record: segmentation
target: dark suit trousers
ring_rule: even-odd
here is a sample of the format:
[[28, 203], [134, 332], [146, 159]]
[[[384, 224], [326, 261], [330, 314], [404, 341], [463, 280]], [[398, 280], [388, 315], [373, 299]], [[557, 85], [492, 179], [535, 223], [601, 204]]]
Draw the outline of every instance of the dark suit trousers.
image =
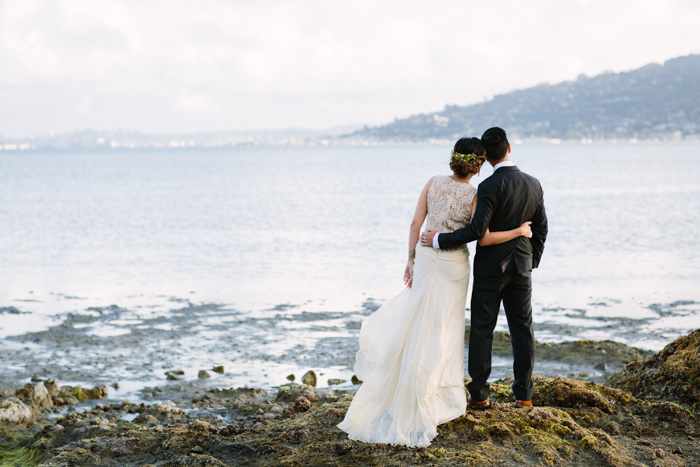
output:
[[517, 274], [515, 262], [511, 260], [502, 276], [490, 277], [475, 277], [471, 302], [471, 328], [469, 342], [468, 368], [472, 381], [468, 386], [471, 397], [481, 402], [489, 397], [489, 385], [487, 381], [491, 372], [491, 357], [494, 328], [496, 324], [501, 301], [503, 301], [509, 328], [514, 358], [513, 370], [515, 379], [512, 388], [516, 400], [531, 400], [534, 393], [532, 375], [535, 358], [535, 342], [532, 321], [531, 293], [531, 272]]

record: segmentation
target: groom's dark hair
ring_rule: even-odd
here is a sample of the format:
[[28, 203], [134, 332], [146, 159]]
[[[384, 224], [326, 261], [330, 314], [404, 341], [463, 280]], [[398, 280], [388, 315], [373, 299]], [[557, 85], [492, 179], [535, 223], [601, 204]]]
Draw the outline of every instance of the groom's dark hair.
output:
[[487, 158], [494, 160], [499, 160], [505, 157], [508, 151], [508, 147], [509, 143], [507, 139], [506, 132], [502, 129], [498, 127], [492, 127], [484, 132], [481, 139], [482, 144], [486, 151]]

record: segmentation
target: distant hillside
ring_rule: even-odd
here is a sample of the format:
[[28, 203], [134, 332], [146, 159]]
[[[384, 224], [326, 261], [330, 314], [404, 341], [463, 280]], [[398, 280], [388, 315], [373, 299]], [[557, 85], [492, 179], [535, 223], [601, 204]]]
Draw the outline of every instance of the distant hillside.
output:
[[496, 96], [489, 101], [467, 106], [447, 106], [440, 112], [416, 115], [379, 127], [367, 127], [348, 136], [352, 138], [386, 141], [418, 141], [436, 138], [452, 139], [466, 135], [479, 135], [490, 126], [501, 126], [514, 138], [557, 138], [561, 139], [604, 138], [675, 138], [700, 135], [700, 55], [691, 55], [668, 60], [662, 65], [650, 64], [636, 70], [622, 73], [606, 73], [589, 78], [582, 75], [576, 80], [553, 85], [545, 84]]

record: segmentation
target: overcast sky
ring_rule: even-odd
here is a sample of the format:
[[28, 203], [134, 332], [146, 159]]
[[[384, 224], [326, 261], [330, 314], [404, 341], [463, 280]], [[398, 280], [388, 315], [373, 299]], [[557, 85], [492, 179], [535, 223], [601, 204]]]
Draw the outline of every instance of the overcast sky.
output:
[[330, 1], [220, 0], [198, 1], [156, 0], [0, 0], [0, 134], [18, 137], [86, 129], [128, 129], [150, 132], [177, 132], [279, 128], [323, 128], [351, 124], [380, 124], [415, 113], [441, 110], [445, 104], [471, 104], [514, 89], [574, 79], [582, 72], [590, 76], [606, 71], [625, 71], [653, 62], [700, 51], [700, 0], [620, 0], [392, 1], [376, 0]]

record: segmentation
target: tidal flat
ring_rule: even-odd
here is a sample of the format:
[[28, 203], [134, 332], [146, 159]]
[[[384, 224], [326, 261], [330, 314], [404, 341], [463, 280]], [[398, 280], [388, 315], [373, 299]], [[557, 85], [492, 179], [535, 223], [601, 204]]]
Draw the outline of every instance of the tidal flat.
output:
[[[493, 409], [485, 412], [467, 411], [464, 417], [440, 426], [440, 434], [429, 448], [417, 449], [351, 442], [337, 427], [359, 385], [352, 370], [361, 320], [380, 305], [368, 299], [354, 312], [304, 312], [303, 307], [283, 303], [253, 317], [223, 304], [201, 303], [171, 297], [167, 313], [120, 306], [91, 307], [56, 317], [54, 322], [37, 325], [38, 330], [5, 337], [0, 342], [0, 465], [84, 466], [357, 465], [643, 465], [693, 465], [700, 462], [700, 450], [694, 447], [700, 435], [700, 330], [678, 338], [657, 353], [610, 340], [587, 339], [538, 342], [537, 387], [533, 410], [513, 409], [509, 378], [511, 361], [509, 335], [501, 330], [494, 335], [495, 382], [492, 387]], [[560, 323], [543, 323], [542, 334], [576, 335], [576, 328]], [[0, 314], [29, 321], [38, 317], [19, 306], [0, 308]], [[641, 319], [626, 328], [631, 339], [645, 325]], [[602, 327], [617, 325], [615, 320], [598, 320]]]
[[[117, 384], [119, 388], [109, 395], [115, 399], [144, 400], [145, 388], [173, 382], [164, 380], [165, 372], [176, 369], [185, 372], [178, 380], [200, 385], [204, 388], [249, 386], [272, 390], [288, 382], [286, 377], [291, 374], [299, 376], [310, 370], [317, 372], [319, 387], [327, 387], [329, 380], [345, 380], [336, 387], [352, 390], [353, 366], [362, 320], [380, 306], [379, 300], [367, 299], [349, 311], [331, 311], [313, 310], [303, 304], [284, 303], [252, 312], [226, 304], [201, 302], [177, 297], [161, 297], [159, 305], [114, 305], [80, 307], [80, 301], [73, 300], [75, 309], [47, 316], [22, 303], [0, 309], [0, 317], [8, 334], [0, 340], [0, 390], [17, 388], [33, 379], [61, 381], [73, 385]], [[602, 383], [611, 374], [621, 370], [627, 362], [642, 359], [653, 354], [648, 345], [639, 348], [626, 344], [632, 342], [646, 344], [663, 340], [668, 332], [655, 330], [659, 318], [682, 307], [674, 302], [667, 305], [655, 304], [652, 317], [633, 319], [616, 317], [586, 316], [582, 310], [544, 310], [548, 318], [534, 324], [538, 340], [536, 370], [543, 376], [564, 376]], [[505, 329], [505, 317], [501, 315], [494, 339], [493, 379], [507, 378], [511, 373], [512, 361], [509, 336]], [[212, 378], [198, 379], [199, 372], [221, 366], [226, 370], [222, 373], [213, 373]], [[602, 341], [579, 336], [611, 335]], [[685, 306], [695, 313], [698, 303], [688, 301]], [[469, 337], [468, 321], [465, 328], [465, 342]], [[11, 332], [13, 322], [20, 331]], [[673, 339], [682, 333], [672, 330]]]
[[[325, 389], [292, 382], [280, 386], [275, 393], [253, 388], [205, 389], [186, 386], [156, 392], [159, 398], [176, 397], [148, 404], [126, 400], [116, 403], [99, 402], [86, 410], [75, 409], [80, 400], [104, 400], [105, 386], [90, 390], [60, 385], [54, 381], [37, 381], [14, 391], [6, 390], [0, 403], [0, 460], [3, 465], [57, 467], [80, 466], [151, 466], [164, 467], [249, 465], [318, 466], [355, 465], [399, 466], [408, 465], [465, 465], [682, 466], [700, 463], [700, 451], [696, 441], [700, 434], [700, 329], [671, 343], [651, 358], [629, 363], [621, 373], [613, 375], [606, 385], [562, 377], [535, 377], [536, 391], [532, 409], [514, 409], [508, 378], [497, 382], [491, 387], [492, 409], [467, 411], [464, 416], [440, 426], [438, 435], [429, 448], [411, 448], [351, 441], [335, 425], [341, 421], [353, 397], [353, 391]], [[52, 415], [56, 408], [69, 406], [59, 417]]]

